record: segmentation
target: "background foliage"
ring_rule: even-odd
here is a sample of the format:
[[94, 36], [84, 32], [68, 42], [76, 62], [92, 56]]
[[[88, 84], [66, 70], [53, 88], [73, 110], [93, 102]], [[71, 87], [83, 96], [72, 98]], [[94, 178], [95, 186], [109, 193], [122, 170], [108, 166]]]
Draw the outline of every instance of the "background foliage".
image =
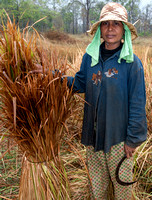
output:
[[[88, 30], [90, 25], [99, 19], [101, 9], [109, 0], [100, 1], [98, 0], [39, 0], [0, 0], [0, 14], [2, 18], [6, 20], [3, 14], [5, 9], [11, 18], [14, 17], [16, 22], [19, 23], [20, 28], [24, 28], [28, 22], [29, 25], [33, 25], [36, 21], [46, 16], [47, 18], [40, 22], [34, 25], [36, 29], [42, 32], [46, 31], [50, 29], [62, 31], [69, 33], [75, 34], [80, 33], [84, 33]], [[129, 21], [133, 23], [140, 19], [140, 21], [136, 25], [138, 32], [142, 35], [149, 35], [152, 31], [152, 4], [149, 2], [145, 7], [141, 8], [140, 5], [140, 0], [114, 0], [112, 1], [120, 3], [126, 7], [128, 14]]]

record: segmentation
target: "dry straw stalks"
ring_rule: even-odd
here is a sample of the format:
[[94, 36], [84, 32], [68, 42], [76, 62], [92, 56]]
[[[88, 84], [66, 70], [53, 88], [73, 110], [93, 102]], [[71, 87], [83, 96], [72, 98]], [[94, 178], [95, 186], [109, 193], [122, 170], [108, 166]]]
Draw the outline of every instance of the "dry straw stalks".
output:
[[[12, 23], [8, 15], [7, 26], [3, 25], [1, 30], [0, 47], [0, 82], [1, 86], [0, 91], [1, 101], [0, 118], [3, 128], [4, 126], [3, 133], [16, 142], [24, 155], [22, 173], [21, 177], [19, 199], [25, 200], [46, 199], [70, 199], [70, 194], [69, 185], [65, 169], [60, 157], [60, 146], [64, 137], [63, 130], [67, 118], [74, 112], [76, 101], [71, 90], [67, 86], [67, 82], [66, 77], [61, 84], [61, 76], [66, 73], [67, 67], [66, 59], [60, 59], [57, 54], [43, 49], [39, 35], [35, 29], [34, 34], [29, 34], [28, 27], [21, 32], [19, 28], [14, 22]], [[37, 63], [42, 66], [41, 73], [37, 68]], [[60, 72], [51, 73], [56, 69], [60, 69], [62, 71]], [[46, 68], [49, 71], [46, 73]]]
[[144, 46], [142, 43], [142, 47], [140, 46], [135, 46], [135, 51], [138, 56], [142, 61], [144, 69], [145, 74], [146, 90], [146, 95], [147, 99], [146, 104], [146, 112], [147, 118], [148, 132], [148, 136], [147, 141], [142, 144], [141, 146], [136, 149], [135, 155], [135, 159], [134, 176], [137, 178], [135, 179], [139, 178], [139, 180], [134, 186], [134, 190], [136, 194], [139, 198], [136, 198], [142, 200], [147, 200], [152, 199], [152, 48], [149, 47], [151, 46]]

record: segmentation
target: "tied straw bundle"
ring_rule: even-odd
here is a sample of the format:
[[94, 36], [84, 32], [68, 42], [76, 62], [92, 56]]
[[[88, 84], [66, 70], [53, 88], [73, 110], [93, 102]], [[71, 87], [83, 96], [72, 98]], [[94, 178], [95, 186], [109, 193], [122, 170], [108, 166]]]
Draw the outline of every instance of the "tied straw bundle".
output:
[[[20, 187], [19, 199], [29, 200], [34, 199], [70, 199], [69, 186], [65, 169], [60, 158], [60, 146], [63, 141], [64, 135], [63, 129], [66, 127], [65, 122], [66, 120], [74, 111], [76, 103], [76, 99], [73, 95], [72, 90], [67, 87], [67, 81], [65, 77], [61, 84], [61, 80], [62, 74], [65, 74], [67, 69], [67, 64], [66, 59], [60, 59], [57, 53], [48, 51], [42, 48], [41, 39], [37, 31], [33, 28], [35, 34], [29, 35], [28, 27], [24, 29], [22, 33], [19, 28], [15, 23], [15, 21], [12, 22], [8, 16], [7, 26], [3, 25], [3, 29], [1, 30], [0, 47], [0, 81], [1, 86], [0, 90], [1, 104], [0, 117], [1, 123], [4, 128], [2, 133], [13, 139], [18, 145], [21, 151], [24, 155]], [[41, 64], [43, 73], [37, 73], [37, 64]], [[56, 72], [53, 75], [52, 71], [60, 68], [61, 72], [62, 73]], [[45, 72], [49, 66], [48, 73]]]

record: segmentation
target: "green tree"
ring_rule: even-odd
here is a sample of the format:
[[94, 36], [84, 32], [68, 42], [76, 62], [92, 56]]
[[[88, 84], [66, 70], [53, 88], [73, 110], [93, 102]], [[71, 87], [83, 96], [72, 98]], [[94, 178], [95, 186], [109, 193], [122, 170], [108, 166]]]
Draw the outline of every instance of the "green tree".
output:
[[61, 9], [61, 14], [64, 24], [64, 31], [68, 33], [72, 32], [71, 31], [72, 26], [73, 22], [73, 12], [68, 9], [68, 6], [65, 7]]
[[30, 25], [34, 24], [37, 21], [41, 19], [46, 16], [48, 17], [46, 19], [39, 22], [40, 23], [35, 24], [35, 26], [38, 30], [43, 31], [50, 28], [52, 25], [52, 16], [50, 15], [50, 11], [47, 6], [46, 4], [46, 0], [45, 1], [25, 0], [6, 0], [8, 1], [1, 0], [0, 2], [0, 6], [1, 10], [0, 14], [3, 15], [3, 20], [5, 23], [6, 19], [6, 14], [5, 16], [3, 8], [5, 9], [11, 19], [13, 20], [13, 18], [15, 19], [16, 23], [19, 23], [20, 27], [23, 28], [27, 25], [27, 22]]
[[92, 24], [99, 20], [101, 11], [105, 3], [103, 2], [97, 2], [94, 7], [93, 6], [90, 10], [90, 23]]
[[[0, 0], [0, 14], [2, 17], [4, 24], [7, 19], [4, 9], [5, 9], [11, 19], [15, 19], [16, 23], [19, 23], [20, 27], [23, 28], [27, 25], [25, 24], [32, 25], [37, 21], [47, 16], [47, 18], [35, 24], [36, 29], [40, 31], [44, 31], [54, 27], [55, 29], [62, 30], [66, 32], [75, 34], [81, 32], [85, 32], [89, 29], [90, 25], [99, 20], [101, 10], [105, 3], [112, 1], [110, 0], [101, 1], [97, 0]], [[142, 22], [140, 32], [150, 32], [151, 30], [152, 9], [150, 3], [142, 12], [139, 7], [140, 3], [140, 0], [113, 0], [113, 2], [117, 2], [124, 6], [127, 10], [128, 14], [128, 20], [133, 23], [140, 18]]]
[[138, 28], [139, 32], [145, 36], [150, 34], [151, 32], [152, 34], [152, 6], [151, 4], [147, 4], [147, 7], [146, 5], [140, 15], [140, 26]]
[[[83, 12], [82, 16], [86, 18], [86, 22], [85, 25], [86, 23], [85, 32], [89, 29], [90, 25], [90, 18], [89, 14], [90, 16], [90, 11], [91, 7], [93, 7], [95, 5], [96, 1], [94, 0], [84, 0], [78, 1], [80, 0], [75, 0], [73, 1], [81, 5], [82, 7], [81, 11]], [[84, 19], [83, 22], [84, 24]]]
[[139, 17], [140, 9], [139, 8], [140, 0], [128, 0], [130, 1], [126, 2], [125, 6], [128, 12], [128, 20], [132, 23], [134, 23]]

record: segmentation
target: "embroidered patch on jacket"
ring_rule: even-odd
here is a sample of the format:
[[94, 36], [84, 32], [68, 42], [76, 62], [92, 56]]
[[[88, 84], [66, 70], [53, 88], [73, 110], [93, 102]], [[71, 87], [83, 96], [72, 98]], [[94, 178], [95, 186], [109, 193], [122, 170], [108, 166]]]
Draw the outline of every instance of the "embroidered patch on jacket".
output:
[[115, 69], [117, 68], [113, 68], [109, 69], [107, 72], [103, 73], [107, 76], [105, 77], [111, 77], [115, 75], [116, 74], [118, 74], [118, 70]]
[[101, 82], [102, 74], [101, 76], [101, 71], [98, 71], [97, 74], [93, 73], [92, 78], [93, 84], [96, 84], [97, 86], [98, 82]]

